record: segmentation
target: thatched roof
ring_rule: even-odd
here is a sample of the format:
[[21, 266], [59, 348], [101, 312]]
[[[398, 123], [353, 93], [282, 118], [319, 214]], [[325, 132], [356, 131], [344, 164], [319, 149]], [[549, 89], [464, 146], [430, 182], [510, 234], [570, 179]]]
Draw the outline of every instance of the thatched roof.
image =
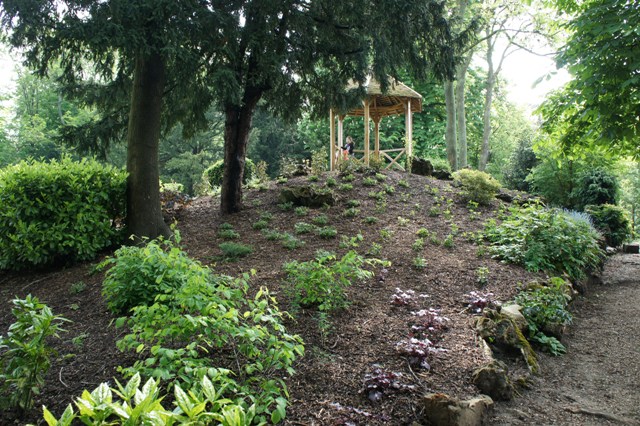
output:
[[[390, 79], [388, 89], [386, 93], [382, 93], [380, 83], [371, 77], [365, 85], [370, 104], [370, 117], [380, 117], [392, 115], [399, 115], [405, 113], [405, 105], [408, 99], [411, 99], [411, 108], [412, 112], [422, 112], [422, 97], [419, 93], [402, 83], [396, 80]], [[364, 108], [362, 107], [349, 111], [347, 115], [356, 116], [364, 116]], [[357, 84], [353, 82], [347, 87], [352, 88], [356, 88]]]

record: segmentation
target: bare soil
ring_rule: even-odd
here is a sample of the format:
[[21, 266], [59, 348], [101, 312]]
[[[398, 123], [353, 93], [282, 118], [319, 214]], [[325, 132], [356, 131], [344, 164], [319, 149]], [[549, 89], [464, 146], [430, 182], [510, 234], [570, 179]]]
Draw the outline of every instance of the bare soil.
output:
[[[310, 210], [306, 217], [279, 208], [278, 194], [283, 186], [272, 183], [268, 191], [247, 190], [243, 212], [229, 216], [219, 215], [219, 199], [206, 197], [194, 200], [182, 210], [174, 211], [185, 251], [220, 274], [236, 275], [254, 268], [253, 286], [267, 286], [285, 311], [291, 307], [280, 285], [285, 279], [283, 262], [312, 259], [318, 249], [331, 250], [342, 256], [350, 248], [340, 247], [341, 237], [364, 236], [356, 250], [362, 255], [380, 248], [378, 257], [391, 261], [388, 271], [375, 270], [374, 279], [353, 284], [349, 289], [350, 307], [332, 316], [329, 334], [320, 333], [314, 310], [303, 310], [286, 326], [305, 340], [306, 356], [296, 364], [296, 374], [287, 380], [291, 401], [285, 425], [331, 425], [424, 424], [418, 398], [425, 392], [440, 392], [464, 399], [478, 395], [470, 377], [475, 369], [487, 363], [472, 326], [473, 314], [465, 308], [469, 291], [492, 292], [496, 300], [509, 301], [523, 284], [546, 277], [492, 259], [469, 234], [482, 230], [484, 221], [495, 216], [502, 202], [496, 200], [490, 206], [471, 209], [450, 182], [389, 172], [386, 181], [375, 187], [363, 186], [364, 176], [357, 174], [351, 190], [336, 190], [339, 200], [333, 207]], [[593, 288], [576, 305], [576, 321], [566, 338], [569, 354], [561, 358], [542, 357], [542, 374], [532, 379], [532, 388], [514, 402], [498, 404], [494, 424], [607, 424], [607, 418], [591, 414], [572, 414], [567, 408], [606, 412], [625, 419], [638, 419], [640, 402], [634, 388], [639, 380], [637, 337], [640, 323], [635, 313], [640, 297], [637, 286], [637, 260], [629, 279], [620, 283], [606, 279], [604, 285]], [[41, 271], [0, 272], [0, 332], [5, 333], [12, 321], [10, 299], [32, 293], [50, 306], [54, 312], [71, 320], [60, 340], [50, 342], [58, 351], [34, 410], [22, 416], [9, 412], [0, 413], [0, 424], [42, 423], [40, 406], [45, 405], [58, 416], [84, 389], [92, 389], [102, 382], [119, 378], [117, 367], [130, 365], [137, 355], [117, 351], [115, 343], [123, 333], [112, 326], [113, 315], [107, 310], [101, 295], [102, 273], [93, 273], [95, 262]], [[431, 371], [414, 368], [395, 349], [396, 343], [409, 337], [411, 312], [426, 308], [438, 308], [450, 321], [438, 344], [445, 351], [431, 359]], [[252, 226], [265, 211], [274, 215], [269, 228], [295, 235], [294, 224], [324, 214], [338, 231], [336, 239], [323, 239], [312, 233], [297, 236], [306, 243], [295, 250], [286, 250], [279, 241], [269, 241]], [[410, 390], [385, 392], [381, 400], [373, 403], [363, 391], [364, 376], [377, 368], [401, 374], [401, 383], [413, 386]], [[242, 236], [238, 241], [253, 246], [254, 252], [236, 263], [220, 260], [218, 226], [226, 221]], [[407, 306], [393, 306], [390, 301], [397, 288], [415, 291], [418, 296]], [[381, 191], [385, 183], [396, 190], [387, 196], [384, 208], [368, 195], [372, 191]], [[427, 228], [434, 237], [426, 239], [423, 249], [412, 249], [419, 228]], [[349, 218], [344, 214], [349, 200], [360, 200], [358, 216]], [[308, 184], [307, 177], [292, 178], [285, 186]], [[612, 270], [636, 257], [614, 258]], [[413, 266], [416, 256], [427, 260], [424, 269]], [[485, 285], [478, 278], [482, 267], [488, 271]], [[378, 223], [368, 224], [363, 219], [376, 216]], [[442, 244], [450, 234], [453, 242], [449, 247]], [[381, 235], [382, 228], [390, 232], [390, 239]]]

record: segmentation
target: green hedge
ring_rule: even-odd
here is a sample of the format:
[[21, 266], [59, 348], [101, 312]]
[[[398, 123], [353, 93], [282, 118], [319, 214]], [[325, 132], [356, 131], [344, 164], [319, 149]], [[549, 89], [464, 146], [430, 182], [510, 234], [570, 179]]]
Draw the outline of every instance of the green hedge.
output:
[[121, 241], [123, 233], [115, 224], [125, 216], [126, 173], [109, 166], [104, 166], [94, 160], [73, 161], [67, 157], [47, 164], [30, 160], [0, 170], [0, 269], [21, 269], [34, 266], [43, 266], [56, 262], [94, 259], [98, 251]]
[[[222, 185], [223, 176], [224, 170], [224, 160], [218, 160], [209, 167], [204, 171], [203, 176], [204, 180], [208, 182], [212, 187], [218, 187]], [[255, 165], [252, 160], [247, 158], [245, 162], [244, 174], [243, 179], [243, 184], [247, 184], [252, 178], [254, 174], [255, 170]]]
[[600, 205], [589, 205], [585, 207], [585, 212], [591, 216], [595, 226], [604, 236], [608, 245], [612, 247], [618, 247], [631, 237], [631, 230], [630, 223], [627, 212], [621, 207], [610, 204], [604, 204]]
[[490, 175], [482, 171], [467, 169], [462, 169], [453, 174], [454, 181], [461, 186], [462, 192], [466, 200], [476, 202], [483, 205], [489, 204], [495, 197], [501, 187], [500, 183]]

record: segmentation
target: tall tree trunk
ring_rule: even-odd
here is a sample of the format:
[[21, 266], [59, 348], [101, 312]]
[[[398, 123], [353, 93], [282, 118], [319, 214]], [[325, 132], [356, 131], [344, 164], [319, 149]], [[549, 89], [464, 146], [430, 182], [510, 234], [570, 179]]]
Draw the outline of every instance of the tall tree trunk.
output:
[[468, 149], [466, 123], [465, 98], [465, 88], [466, 76], [472, 57], [472, 52], [469, 52], [465, 59], [458, 66], [456, 70], [455, 103], [457, 128], [458, 150], [458, 168], [466, 168], [468, 163], [467, 154]]
[[221, 213], [228, 214], [239, 212], [242, 208], [242, 184], [249, 134], [254, 111], [263, 91], [257, 89], [247, 88], [244, 95], [242, 105], [227, 105], [225, 109], [224, 158], [224, 170], [221, 191]]
[[458, 169], [456, 147], [456, 116], [454, 96], [454, 83], [451, 81], [444, 81], [444, 89], [445, 101], [447, 117], [446, 132], [445, 136], [447, 153], [448, 160], [452, 170], [454, 171]]
[[[478, 167], [479, 171], [485, 171], [488, 162], [490, 147], [489, 145], [491, 133], [491, 112], [494, 86], [495, 88], [496, 73], [494, 69], [493, 58], [493, 37], [488, 34], [487, 39], [487, 56], [486, 56], [488, 67], [487, 74], [485, 98], [483, 121], [483, 133], [480, 157]], [[486, 33], [489, 33], [488, 28]]]
[[127, 141], [128, 141], [127, 164], [128, 177], [127, 184], [127, 220], [128, 232], [138, 238], [147, 237], [153, 239], [161, 235], [166, 236], [170, 235], [170, 231], [163, 219], [160, 201], [158, 153], [161, 123], [161, 112], [165, 80], [165, 64], [159, 54], [139, 55], [136, 59], [129, 117]]

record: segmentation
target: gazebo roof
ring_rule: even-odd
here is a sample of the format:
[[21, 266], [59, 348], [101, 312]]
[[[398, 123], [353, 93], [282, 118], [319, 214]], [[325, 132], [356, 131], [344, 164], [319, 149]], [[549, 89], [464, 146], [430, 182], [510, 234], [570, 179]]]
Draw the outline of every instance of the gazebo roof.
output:
[[[412, 112], [422, 112], [422, 97], [419, 93], [397, 80], [390, 78], [387, 92], [383, 94], [379, 82], [373, 78], [369, 78], [364, 85], [370, 102], [369, 110], [372, 117], [379, 117], [404, 114], [407, 100], [411, 99], [411, 108]], [[354, 116], [364, 116], [364, 107], [359, 107], [348, 112], [347, 115]], [[358, 87], [357, 83], [351, 81], [348, 86], [349, 89]]]

